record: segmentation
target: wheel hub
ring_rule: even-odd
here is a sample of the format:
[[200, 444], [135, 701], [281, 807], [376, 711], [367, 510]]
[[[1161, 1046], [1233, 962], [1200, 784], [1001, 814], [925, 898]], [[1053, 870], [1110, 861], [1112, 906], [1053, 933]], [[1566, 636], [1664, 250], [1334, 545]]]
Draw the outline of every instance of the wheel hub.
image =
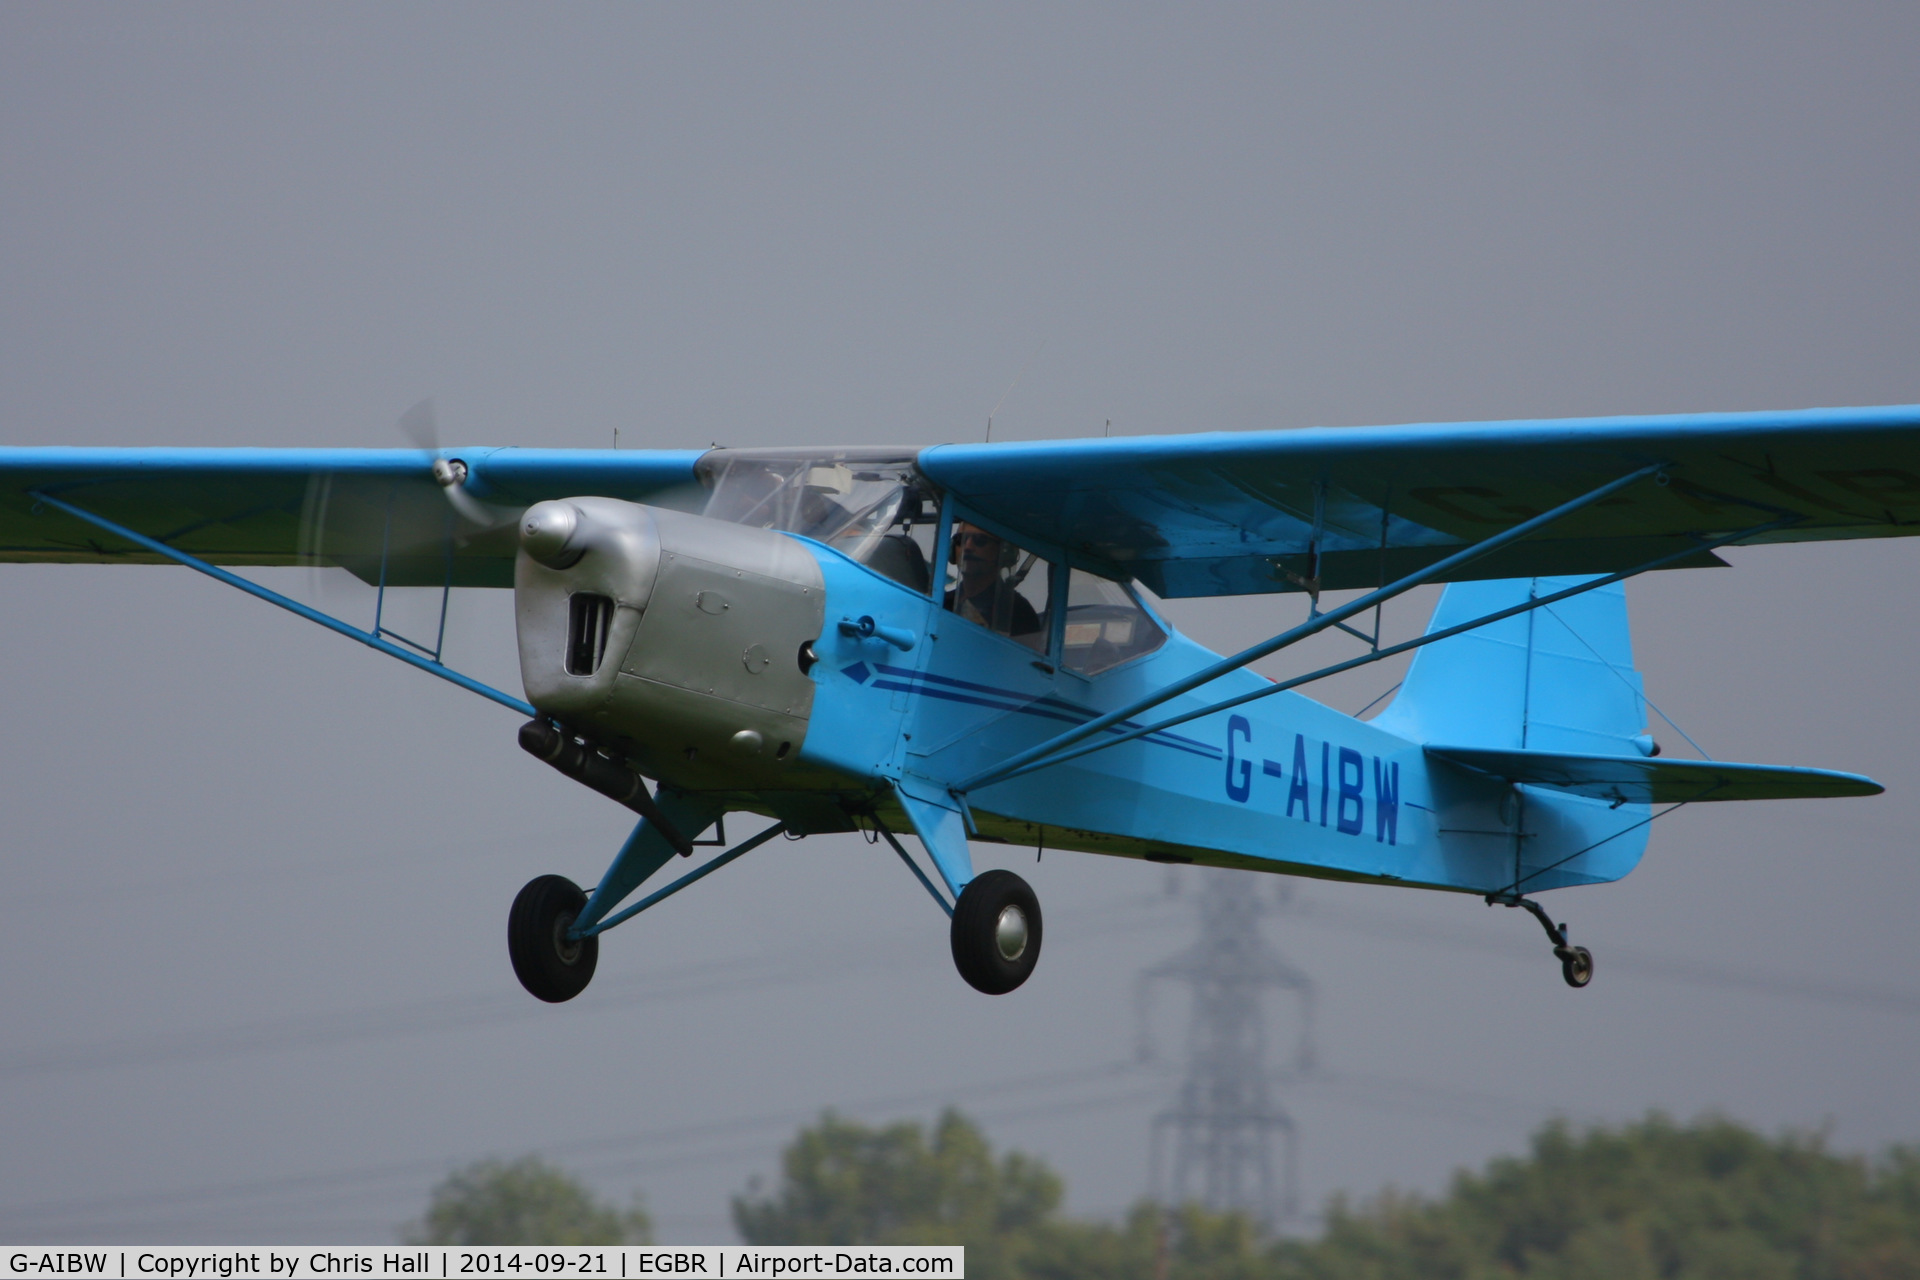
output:
[[1010, 905], [1002, 909], [997, 919], [994, 932], [995, 946], [1000, 956], [1008, 962], [1017, 961], [1027, 948], [1029, 933], [1027, 920], [1023, 911], [1016, 905]]
[[570, 966], [576, 964], [580, 959], [582, 948], [581, 940], [567, 936], [577, 917], [574, 913], [563, 913], [556, 917], [554, 925], [554, 945], [556, 957], [563, 963]]

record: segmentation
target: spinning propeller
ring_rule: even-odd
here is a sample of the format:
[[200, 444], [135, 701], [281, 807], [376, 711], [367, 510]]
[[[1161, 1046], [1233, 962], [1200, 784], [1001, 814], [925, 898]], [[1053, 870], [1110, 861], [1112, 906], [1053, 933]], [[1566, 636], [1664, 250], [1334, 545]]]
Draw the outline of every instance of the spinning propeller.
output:
[[399, 419], [399, 429], [429, 460], [431, 473], [455, 512], [462, 518], [482, 531], [493, 530], [517, 523], [525, 508], [500, 506], [483, 502], [464, 490], [469, 470], [463, 460], [444, 458], [440, 443], [434, 401], [429, 397], [415, 405]]
[[[310, 589], [317, 595], [339, 590], [339, 580], [319, 571], [340, 566], [368, 587], [440, 587], [450, 582], [457, 586], [511, 586], [514, 553], [525, 538], [564, 557], [570, 509], [561, 503], [498, 502], [483, 498], [467, 463], [442, 444], [433, 400], [427, 398], [407, 410], [397, 421], [398, 432], [419, 458], [420, 471], [318, 474], [308, 480], [300, 517], [298, 560], [316, 572]], [[703, 509], [710, 494], [698, 480], [632, 494], [629, 500], [697, 513]], [[525, 531], [517, 526], [532, 518], [541, 527]], [[431, 475], [433, 488], [419, 482]]]
[[[506, 585], [510, 582], [513, 530], [524, 508], [485, 502], [467, 489], [468, 467], [441, 447], [433, 401], [423, 399], [398, 419], [398, 431], [420, 456], [419, 480], [348, 471], [315, 474], [308, 480], [300, 514], [297, 559], [311, 570], [310, 591], [317, 596], [337, 594], [344, 584], [324, 570], [340, 567], [368, 586], [441, 587], [453, 576], [454, 585]], [[418, 482], [429, 474], [436, 483], [432, 489]]]

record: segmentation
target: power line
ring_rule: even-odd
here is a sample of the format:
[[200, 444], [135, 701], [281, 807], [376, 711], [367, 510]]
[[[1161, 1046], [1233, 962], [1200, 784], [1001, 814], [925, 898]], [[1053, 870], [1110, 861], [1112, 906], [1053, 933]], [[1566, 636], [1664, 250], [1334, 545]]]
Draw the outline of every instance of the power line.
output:
[[[553, 1011], [516, 989], [462, 994], [297, 1017], [47, 1047], [0, 1058], [0, 1080], [206, 1060], [301, 1049], [348, 1042], [390, 1039], [552, 1017]], [[897, 972], [902, 952], [929, 952], [926, 930], [900, 931], [836, 962], [794, 966], [787, 955], [769, 952], [675, 967], [626, 978], [603, 977], [592, 991], [593, 1008], [599, 1013], [648, 1003], [811, 983], [858, 973]], [[1138, 929], [1140, 899], [1133, 897], [1060, 914], [1059, 920], [1099, 920], [1098, 926], [1079, 930], [1085, 937]], [[1130, 915], [1115, 915], [1115, 908], [1136, 907]]]
[[[414, 1185], [487, 1153], [470, 1153], [466, 1156], [398, 1161], [328, 1172], [251, 1180], [171, 1191], [136, 1193], [93, 1199], [52, 1201], [0, 1207], [0, 1226], [12, 1231], [16, 1224], [34, 1223], [38, 1230], [103, 1213], [148, 1211], [170, 1208], [190, 1210], [212, 1203], [257, 1203], [291, 1196], [306, 1205], [328, 1195], [348, 1195], [401, 1181]], [[690, 1123], [543, 1145], [540, 1153], [554, 1157], [587, 1158], [596, 1165], [628, 1158], [635, 1149], [738, 1140], [744, 1136], [789, 1127], [819, 1112], [819, 1107], [790, 1107], [749, 1116]], [[1105, 1080], [1139, 1075], [1138, 1063], [1112, 1062], [876, 1096], [840, 1103], [844, 1109], [868, 1111], [951, 1102], [966, 1097], [1077, 1088]], [[763, 1149], [759, 1140], [749, 1150]]]
[[[532, 1020], [552, 1013], [512, 990], [456, 995], [286, 1019], [46, 1047], [0, 1058], [0, 1080], [227, 1058], [432, 1034]], [[770, 953], [705, 962], [628, 978], [603, 977], [595, 992], [597, 1008], [611, 1010], [655, 1002], [751, 991], [897, 967], [900, 952], [924, 948], [918, 934], [898, 936], [838, 963], [799, 968]], [[1920, 992], [1746, 967], [1731, 968], [1660, 953], [1610, 946], [1605, 957], [1608, 971], [1701, 987], [1737, 990], [1765, 997], [1815, 1001], [1891, 1016], [1920, 1017]], [[1399, 942], [1532, 961], [1532, 953], [1498, 933], [1454, 927], [1361, 908], [1328, 906], [1318, 901], [1296, 907], [1296, 921]], [[1081, 929], [1082, 937], [1137, 930], [1143, 904], [1136, 897], [1066, 915], [1099, 920], [1099, 926]], [[1111, 914], [1115, 906], [1136, 908], [1122, 919]]]
[[[1724, 967], [1677, 956], [1622, 947], [1609, 947], [1604, 959], [1608, 973], [1620, 972], [1690, 985], [1739, 990], [1776, 998], [1807, 999], [1895, 1016], [1920, 1016], [1920, 992], [1771, 971]], [[1530, 948], [1512, 946], [1499, 935], [1349, 907], [1327, 907], [1317, 902], [1300, 910], [1299, 921], [1400, 942], [1534, 960]]]

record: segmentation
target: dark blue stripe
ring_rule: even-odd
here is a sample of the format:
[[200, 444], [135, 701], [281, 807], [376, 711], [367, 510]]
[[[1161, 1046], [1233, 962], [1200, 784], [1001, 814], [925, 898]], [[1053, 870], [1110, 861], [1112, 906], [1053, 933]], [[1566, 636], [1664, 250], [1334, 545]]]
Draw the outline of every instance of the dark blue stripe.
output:
[[[1052, 696], [1035, 697], [996, 687], [929, 673], [922, 673], [886, 664], [875, 664], [884, 673], [922, 681], [928, 684], [940, 684], [976, 692], [1021, 700], [1022, 706], [1048, 706], [1073, 713], [1081, 718], [1081, 723], [1104, 713]], [[1201, 741], [1164, 731], [1153, 736], [1167, 746], [1178, 741], [1214, 759], [1224, 757], [1220, 749]], [[1127, 721], [1109, 728], [1116, 734], [1141, 727], [1137, 722]]]
[[[883, 663], [875, 663], [877, 672], [899, 679], [875, 681], [873, 688], [920, 693], [943, 700], [1021, 713], [1077, 725], [1092, 719], [1100, 713], [1057, 698], [1031, 696], [987, 685], [919, 672]], [[1161, 732], [1145, 736], [1144, 741], [1197, 755], [1210, 760], [1221, 760], [1225, 755], [1220, 749], [1184, 736]], [[1114, 735], [1139, 726], [1131, 721], [1107, 728]], [[957, 690], [970, 690], [987, 696], [972, 696]], [[945, 689], [932, 686], [951, 686]]]

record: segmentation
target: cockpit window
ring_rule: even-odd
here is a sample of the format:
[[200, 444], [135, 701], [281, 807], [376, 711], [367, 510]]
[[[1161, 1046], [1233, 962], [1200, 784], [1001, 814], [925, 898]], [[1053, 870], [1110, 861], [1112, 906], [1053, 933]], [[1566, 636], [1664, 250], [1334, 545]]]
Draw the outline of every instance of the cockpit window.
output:
[[1069, 575], [1069, 597], [1064, 629], [1063, 666], [1088, 677], [1157, 649], [1164, 643], [1166, 635], [1124, 586], [1075, 568]]
[[1034, 553], [964, 520], [955, 520], [951, 532], [944, 604], [949, 611], [1044, 654], [1049, 647], [1052, 614], [1051, 563]]
[[702, 457], [697, 471], [711, 491], [702, 514], [715, 519], [800, 534], [827, 544], [859, 562], [920, 592], [931, 590], [928, 555], [938, 518], [937, 500], [914, 472], [911, 453], [898, 450], [852, 449], [834, 451], [772, 450], [716, 450]]

